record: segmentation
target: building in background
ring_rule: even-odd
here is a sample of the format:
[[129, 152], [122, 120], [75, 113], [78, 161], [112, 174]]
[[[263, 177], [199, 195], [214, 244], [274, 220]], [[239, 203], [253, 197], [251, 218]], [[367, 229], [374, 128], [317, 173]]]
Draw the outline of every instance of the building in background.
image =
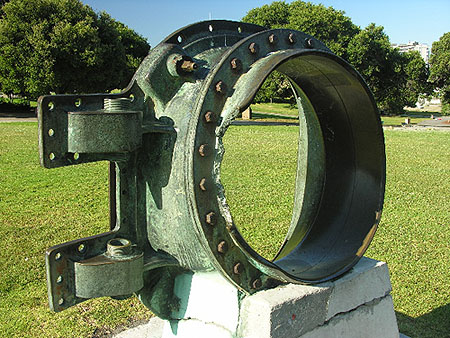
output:
[[428, 65], [430, 50], [427, 44], [421, 44], [416, 41], [411, 41], [405, 44], [392, 44], [391, 46], [394, 48], [398, 48], [401, 53], [407, 52], [410, 51], [418, 51], [423, 59]]

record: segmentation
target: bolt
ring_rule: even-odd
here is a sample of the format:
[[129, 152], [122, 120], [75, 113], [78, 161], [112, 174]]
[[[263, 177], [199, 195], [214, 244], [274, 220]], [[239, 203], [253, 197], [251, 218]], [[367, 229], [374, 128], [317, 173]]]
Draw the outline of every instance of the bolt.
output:
[[257, 43], [253, 42], [248, 46], [250, 52], [253, 54], [256, 54], [257, 53], [259, 48]]
[[252, 287], [253, 289], [257, 289], [261, 287], [262, 285], [261, 279], [258, 278], [256, 279], [252, 282]]
[[183, 60], [180, 67], [185, 72], [191, 72], [195, 71], [198, 67], [197, 63], [194, 62], [190, 60]]
[[219, 242], [219, 243], [217, 247], [218, 252], [222, 254], [225, 254], [228, 250], [228, 245], [226, 241], [223, 241]]
[[314, 46], [314, 41], [311, 39], [305, 39], [305, 46], [308, 48], [313, 48]]
[[233, 58], [230, 63], [231, 65], [232, 70], [238, 71], [241, 70], [242, 66], [242, 64], [241, 60], [237, 58]]
[[200, 146], [198, 150], [200, 155], [203, 157], [207, 156], [209, 152], [209, 148], [208, 144], [204, 144], [200, 145]]
[[288, 36], [288, 41], [290, 44], [294, 44], [295, 42], [295, 35], [292, 33], [291, 32]]
[[205, 220], [206, 218], [206, 223], [212, 226], [216, 224], [216, 217], [215, 213], [211, 211], [207, 214], [206, 215]]
[[269, 43], [272, 44], [276, 43], [277, 41], [277, 37], [273, 34], [271, 34], [268, 38]]
[[206, 122], [208, 123], [215, 122], [216, 118], [215, 114], [213, 112], [209, 111], [207, 111], [204, 116]]
[[237, 274], [238, 275], [242, 273], [244, 269], [244, 267], [242, 263], [238, 262], [234, 265], [233, 270], [234, 274]]
[[206, 178], [202, 178], [199, 183], [199, 186], [202, 191], [206, 191], [207, 190], [206, 187]]
[[226, 90], [226, 84], [221, 80], [216, 83], [215, 88], [216, 92], [221, 94], [225, 94]]

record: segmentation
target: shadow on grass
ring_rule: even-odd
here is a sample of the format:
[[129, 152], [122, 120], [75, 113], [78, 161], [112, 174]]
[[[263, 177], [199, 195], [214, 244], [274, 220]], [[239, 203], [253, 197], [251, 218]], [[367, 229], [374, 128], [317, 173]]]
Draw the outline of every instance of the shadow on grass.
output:
[[449, 304], [439, 307], [428, 313], [416, 318], [411, 317], [400, 312], [396, 311], [396, 315], [399, 328], [399, 331], [411, 338], [450, 338], [450, 302]]
[[298, 120], [298, 116], [282, 115], [284, 114], [267, 113], [253, 112], [252, 114], [252, 118], [255, 119], [278, 119], [282, 118], [284, 120], [294, 120], [292, 121]]

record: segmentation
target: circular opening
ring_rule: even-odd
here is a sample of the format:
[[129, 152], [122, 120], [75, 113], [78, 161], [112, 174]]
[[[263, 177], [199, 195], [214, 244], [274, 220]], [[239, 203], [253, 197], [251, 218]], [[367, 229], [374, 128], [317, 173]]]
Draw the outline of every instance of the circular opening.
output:
[[62, 298], [61, 297], [58, 301], [58, 303], [60, 306], [64, 304], [65, 300]]
[[82, 102], [80, 98], [79, 98], [77, 99], [76, 99], [74, 103], [76, 107], [80, 107]]
[[178, 35], [177, 40], [178, 43], [182, 43], [183, 41], [183, 39], [181, 35]]
[[48, 104], [48, 108], [50, 111], [54, 109], [54, 103], [53, 102], [49, 102]]
[[56, 253], [54, 257], [56, 261], [61, 259], [62, 257], [61, 253], [57, 252], [59, 253]]
[[60, 275], [59, 275], [56, 280], [56, 283], [61, 284], [63, 280], [63, 277]]
[[49, 155], [49, 158], [50, 160], [54, 160], [56, 156], [55, 155], [52, 151]]
[[[287, 59], [282, 55], [269, 56], [264, 61], [272, 64], [252, 68], [235, 86], [236, 98], [231, 97], [226, 104], [244, 108], [249, 102], [242, 102], [242, 91], [250, 91], [265, 79], [272, 81], [266, 85], [275, 87], [275, 91], [283, 89], [283, 76], [278, 77], [275, 69], [289, 79], [298, 108], [298, 133], [286, 134], [275, 125], [231, 125], [222, 139], [218, 139], [220, 156], [222, 140], [226, 150], [220, 167], [219, 178], [224, 187], [224, 196], [219, 196], [225, 221], [235, 224], [240, 233], [233, 235], [243, 250], [270, 269], [271, 265], [260, 257], [271, 258], [275, 255], [274, 264], [289, 277], [306, 282], [326, 280], [342, 274], [355, 264], [367, 248], [378, 224], [378, 216], [382, 207], [384, 188], [384, 153], [383, 138], [377, 110], [369, 91], [361, 78], [357, 76], [345, 62], [333, 56], [312, 52]], [[236, 110], [229, 107], [222, 111], [222, 121], [228, 121]], [[273, 118], [281, 117], [277, 111], [267, 111], [267, 103], [265, 114]], [[258, 114], [258, 109], [254, 109], [252, 120], [257, 120]], [[266, 87], [264, 83], [254, 98]], [[255, 252], [247, 249], [248, 243]], [[279, 147], [281, 141], [287, 144]]]
[[129, 95], [130, 102], [133, 102], [135, 98], [136, 97], [132, 94]]
[[73, 156], [74, 160], [79, 160], [80, 156], [79, 153], [74, 153]]
[[110, 240], [109, 240], [107, 244], [107, 251], [108, 255], [114, 257], [114, 256], [118, 257], [130, 254], [131, 252], [131, 243], [128, 239], [122, 238], [115, 238]]
[[86, 245], [84, 244], [80, 244], [78, 247], [78, 252], [80, 253], [84, 253], [86, 250]]
[[213, 30], [213, 26], [211, 24], [208, 26], [208, 29], [211, 33]]
[[48, 134], [50, 137], [54, 136], [55, 132], [54, 133], [54, 129], [50, 129], [48, 130]]
[[242, 28], [243, 27], [239, 26], [237, 28], [238, 33], [242, 33]]

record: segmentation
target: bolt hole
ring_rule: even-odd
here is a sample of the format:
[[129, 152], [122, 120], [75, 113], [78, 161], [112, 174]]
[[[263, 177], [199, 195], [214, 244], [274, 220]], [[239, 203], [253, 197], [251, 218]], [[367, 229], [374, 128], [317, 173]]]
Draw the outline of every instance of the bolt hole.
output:
[[73, 156], [74, 160], [78, 160], [80, 157], [79, 153], [74, 153]]
[[74, 103], [76, 107], [80, 107], [81, 105], [81, 99], [79, 98], [77, 99], [76, 99]]
[[86, 250], [86, 245], [84, 244], [80, 244], [78, 247], [78, 252], [80, 253], [84, 253]]
[[55, 254], [55, 257], [54, 257], [56, 261], [60, 260], [62, 257], [61, 253], [59, 252]]
[[61, 284], [63, 280], [63, 277], [60, 275], [59, 275], [56, 280], [57, 285], [58, 284]]
[[181, 35], [180, 34], [177, 38], [178, 43], [182, 43], [183, 41], [183, 39]]
[[64, 304], [64, 299], [62, 298], [61, 297], [58, 301], [58, 303], [60, 306]]
[[49, 102], [48, 104], [48, 108], [50, 111], [54, 109], [54, 103], [53, 102]]
[[133, 102], [135, 98], [136, 97], [132, 94], [130, 94], [129, 97], [130, 101]]
[[213, 26], [211, 25], [209, 25], [208, 28], [211, 33], [213, 30]]
[[54, 136], [55, 133], [53, 129], [49, 129], [48, 131], [48, 135], [51, 137]]
[[50, 160], [54, 160], [56, 156], [55, 155], [53, 152], [49, 154], [49, 158]]
[[242, 29], [241, 26], [238, 26], [237, 29], [238, 33], [242, 33]]

